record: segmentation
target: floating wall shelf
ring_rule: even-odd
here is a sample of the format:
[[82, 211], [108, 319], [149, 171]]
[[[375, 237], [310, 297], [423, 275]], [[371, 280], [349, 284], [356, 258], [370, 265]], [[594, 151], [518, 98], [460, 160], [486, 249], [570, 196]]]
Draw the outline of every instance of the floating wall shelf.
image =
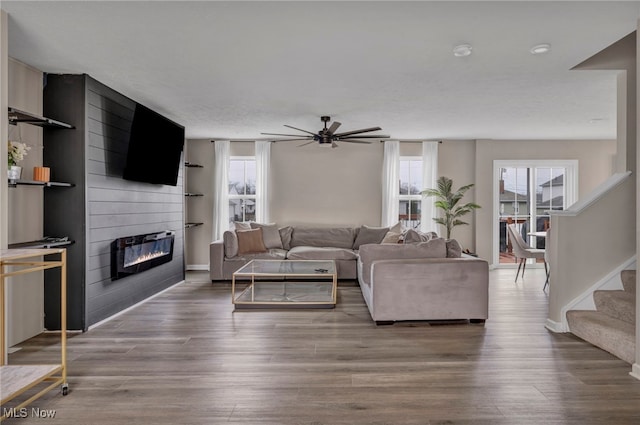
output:
[[185, 162], [185, 167], [194, 168], [204, 168], [203, 165], [198, 164], [189, 162]]
[[192, 222], [188, 223], [185, 223], [185, 228], [190, 228], [200, 226], [204, 224], [205, 223], [197, 222]]
[[8, 179], [9, 187], [15, 187], [19, 185], [35, 186], [50, 187], [73, 187], [76, 185], [71, 183], [59, 182], [46, 182], [27, 180], [16, 180]]
[[59, 128], [72, 129], [75, 127], [69, 124], [41, 116], [27, 112], [21, 111], [15, 108], [9, 107], [8, 110], [8, 117], [9, 123], [14, 125], [20, 123], [26, 123], [42, 127], [48, 127]]

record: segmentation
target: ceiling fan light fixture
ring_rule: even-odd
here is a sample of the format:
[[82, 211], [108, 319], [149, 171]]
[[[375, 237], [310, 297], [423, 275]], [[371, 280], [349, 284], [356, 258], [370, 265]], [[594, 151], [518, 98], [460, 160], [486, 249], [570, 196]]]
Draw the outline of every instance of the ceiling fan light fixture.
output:
[[531, 47], [530, 52], [531, 54], [536, 55], [548, 53], [551, 49], [551, 45], [547, 43], [543, 43]]
[[473, 47], [469, 44], [462, 44], [455, 46], [452, 51], [455, 57], [465, 57], [471, 55]]

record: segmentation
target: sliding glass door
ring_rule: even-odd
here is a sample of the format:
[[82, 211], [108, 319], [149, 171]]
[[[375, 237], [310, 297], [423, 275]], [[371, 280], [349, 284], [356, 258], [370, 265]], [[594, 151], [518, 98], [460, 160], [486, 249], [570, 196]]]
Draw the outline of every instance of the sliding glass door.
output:
[[549, 210], [564, 210], [576, 201], [577, 187], [577, 161], [494, 161], [494, 212], [494, 265], [517, 264], [513, 252], [513, 243], [508, 235], [507, 226], [514, 225], [515, 229], [530, 247], [545, 249], [545, 234], [550, 222]]

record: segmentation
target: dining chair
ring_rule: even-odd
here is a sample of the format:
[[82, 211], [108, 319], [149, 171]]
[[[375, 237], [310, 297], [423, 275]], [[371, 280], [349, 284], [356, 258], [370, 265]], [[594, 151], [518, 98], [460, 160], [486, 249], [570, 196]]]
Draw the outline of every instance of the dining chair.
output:
[[545, 257], [545, 250], [529, 247], [517, 230], [516, 224], [509, 224], [507, 227], [509, 234], [509, 238], [511, 239], [513, 247], [513, 253], [517, 262], [518, 258], [520, 260], [517, 273], [514, 281], [517, 281], [521, 268], [522, 270], [522, 275], [524, 278], [524, 273], [526, 266], [526, 260], [529, 258], [540, 259], [545, 260], [544, 264], [546, 273], [548, 269]]
[[550, 238], [550, 229], [548, 226], [546, 230], [545, 240], [545, 244], [544, 257], [545, 261], [546, 277], [545, 283], [543, 287], [543, 291], [549, 286], [550, 268], [550, 266], [548, 266], [549, 262], [550, 252], [549, 254]]

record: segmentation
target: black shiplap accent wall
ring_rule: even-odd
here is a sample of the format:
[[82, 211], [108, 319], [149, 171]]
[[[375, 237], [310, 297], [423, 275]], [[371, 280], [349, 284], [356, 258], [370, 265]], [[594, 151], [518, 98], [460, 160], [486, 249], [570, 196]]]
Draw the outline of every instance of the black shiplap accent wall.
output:
[[[68, 191], [76, 193], [63, 195], [83, 198], [76, 207], [79, 211], [60, 212], [47, 228], [45, 219], [45, 233], [58, 236], [73, 233], [83, 235], [69, 251], [69, 255], [82, 256], [82, 260], [74, 258], [74, 267], [84, 266], [78, 270], [69, 271], [69, 329], [84, 329], [143, 300], [184, 279], [184, 214], [183, 210], [184, 192], [181, 168], [177, 186], [157, 185], [123, 180], [122, 176], [135, 102], [85, 75], [49, 75], [45, 92], [45, 115], [76, 125], [78, 134], [74, 138], [75, 148], [67, 147], [75, 152], [73, 160], [60, 158], [58, 144], [69, 143], [62, 140], [45, 140], [45, 152], [55, 143], [49, 162], [44, 164], [52, 167], [52, 177], [58, 165], [83, 168], [82, 181], [67, 179], [78, 186]], [[156, 232], [171, 230], [175, 232], [174, 256], [172, 261], [148, 271], [112, 282], [110, 278], [110, 242], [119, 237]], [[69, 96], [82, 96], [82, 101], [73, 102], [74, 114], [64, 110], [69, 102]], [[51, 204], [56, 203], [55, 198], [64, 188], [51, 193]], [[45, 320], [45, 326], [55, 328], [55, 323]], [[49, 208], [45, 197], [45, 216]], [[45, 304], [49, 304], [49, 297], [45, 296]], [[74, 223], [65, 225], [60, 220]], [[53, 296], [50, 304], [57, 302]], [[64, 229], [64, 233], [52, 230]]]

